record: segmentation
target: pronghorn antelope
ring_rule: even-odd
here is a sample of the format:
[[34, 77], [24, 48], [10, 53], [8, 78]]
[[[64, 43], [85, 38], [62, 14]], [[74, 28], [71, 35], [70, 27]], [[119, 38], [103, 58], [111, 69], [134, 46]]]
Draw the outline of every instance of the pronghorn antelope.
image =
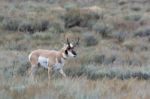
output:
[[53, 50], [48, 50], [40, 49], [32, 51], [29, 55], [29, 60], [31, 64], [31, 66], [30, 77], [31, 75], [33, 79], [35, 74], [35, 73], [38, 66], [38, 65], [42, 66], [47, 69], [48, 69], [48, 78], [50, 81], [50, 77], [51, 75], [50, 74], [52, 70], [59, 71], [60, 74], [64, 77], [66, 77], [66, 75], [63, 70], [63, 68], [65, 60], [66, 60], [70, 57], [76, 57], [77, 55], [77, 54], [74, 49], [79, 43], [79, 37], [77, 41], [73, 46], [73, 44], [69, 42], [68, 37], [67, 39], [67, 44], [64, 44], [64, 47], [60, 50], [59, 51]]

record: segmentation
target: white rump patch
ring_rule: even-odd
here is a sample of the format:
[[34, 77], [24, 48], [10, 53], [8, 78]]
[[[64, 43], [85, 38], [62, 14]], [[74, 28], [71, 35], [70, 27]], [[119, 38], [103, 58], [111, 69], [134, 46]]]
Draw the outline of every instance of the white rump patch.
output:
[[30, 53], [28, 57], [29, 61], [30, 61], [32, 53]]
[[48, 68], [48, 63], [49, 59], [41, 56], [39, 56], [38, 61], [39, 64], [40, 62], [40, 65], [46, 68]]

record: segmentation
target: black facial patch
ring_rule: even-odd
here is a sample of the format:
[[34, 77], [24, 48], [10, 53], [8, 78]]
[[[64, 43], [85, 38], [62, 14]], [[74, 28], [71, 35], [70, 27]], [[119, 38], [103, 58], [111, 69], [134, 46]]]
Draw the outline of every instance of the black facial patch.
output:
[[77, 54], [73, 49], [72, 52], [74, 55], [78, 55]]
[[66, 50], [65, 49], [65, 54], [68, 55], [68, 51]]
[[67, 50], [71, 50], [73, 48], [69, 47], [68, 46]]

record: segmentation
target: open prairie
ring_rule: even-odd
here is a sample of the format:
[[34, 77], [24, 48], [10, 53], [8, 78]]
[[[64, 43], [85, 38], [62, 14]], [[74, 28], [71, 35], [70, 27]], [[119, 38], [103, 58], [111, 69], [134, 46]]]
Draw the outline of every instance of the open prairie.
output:
[[[0, 99], [150, 99], [150, 23], [150, 0], [0, 0]], [[80, 39], [80, 43], [76, 50], [78, 54], [76, 58], [67, 60], [63, 69], [67, 76], [67, 78], [62, 78], [60, 74], [56, 72], [53, 72], [49, 87], [48, 82], [47, 70], [41, 67], [39, 67], [36, 73], [36, 81], [31, 80], [29, 77], [30, 64], [28, 60], [28, 56], [31, 51], [37, 49], [50, 49], [60, 50], [68, 37], [71, 42], [74, 42], [78, 36]]]

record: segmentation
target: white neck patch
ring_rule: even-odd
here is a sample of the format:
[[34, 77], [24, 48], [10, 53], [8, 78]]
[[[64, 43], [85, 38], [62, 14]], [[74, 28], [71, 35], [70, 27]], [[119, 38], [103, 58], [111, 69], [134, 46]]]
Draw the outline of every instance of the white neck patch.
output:
[[74, 57], [75, 56], [72, 52], [68, 51], [68, 56], [70, 57]]

